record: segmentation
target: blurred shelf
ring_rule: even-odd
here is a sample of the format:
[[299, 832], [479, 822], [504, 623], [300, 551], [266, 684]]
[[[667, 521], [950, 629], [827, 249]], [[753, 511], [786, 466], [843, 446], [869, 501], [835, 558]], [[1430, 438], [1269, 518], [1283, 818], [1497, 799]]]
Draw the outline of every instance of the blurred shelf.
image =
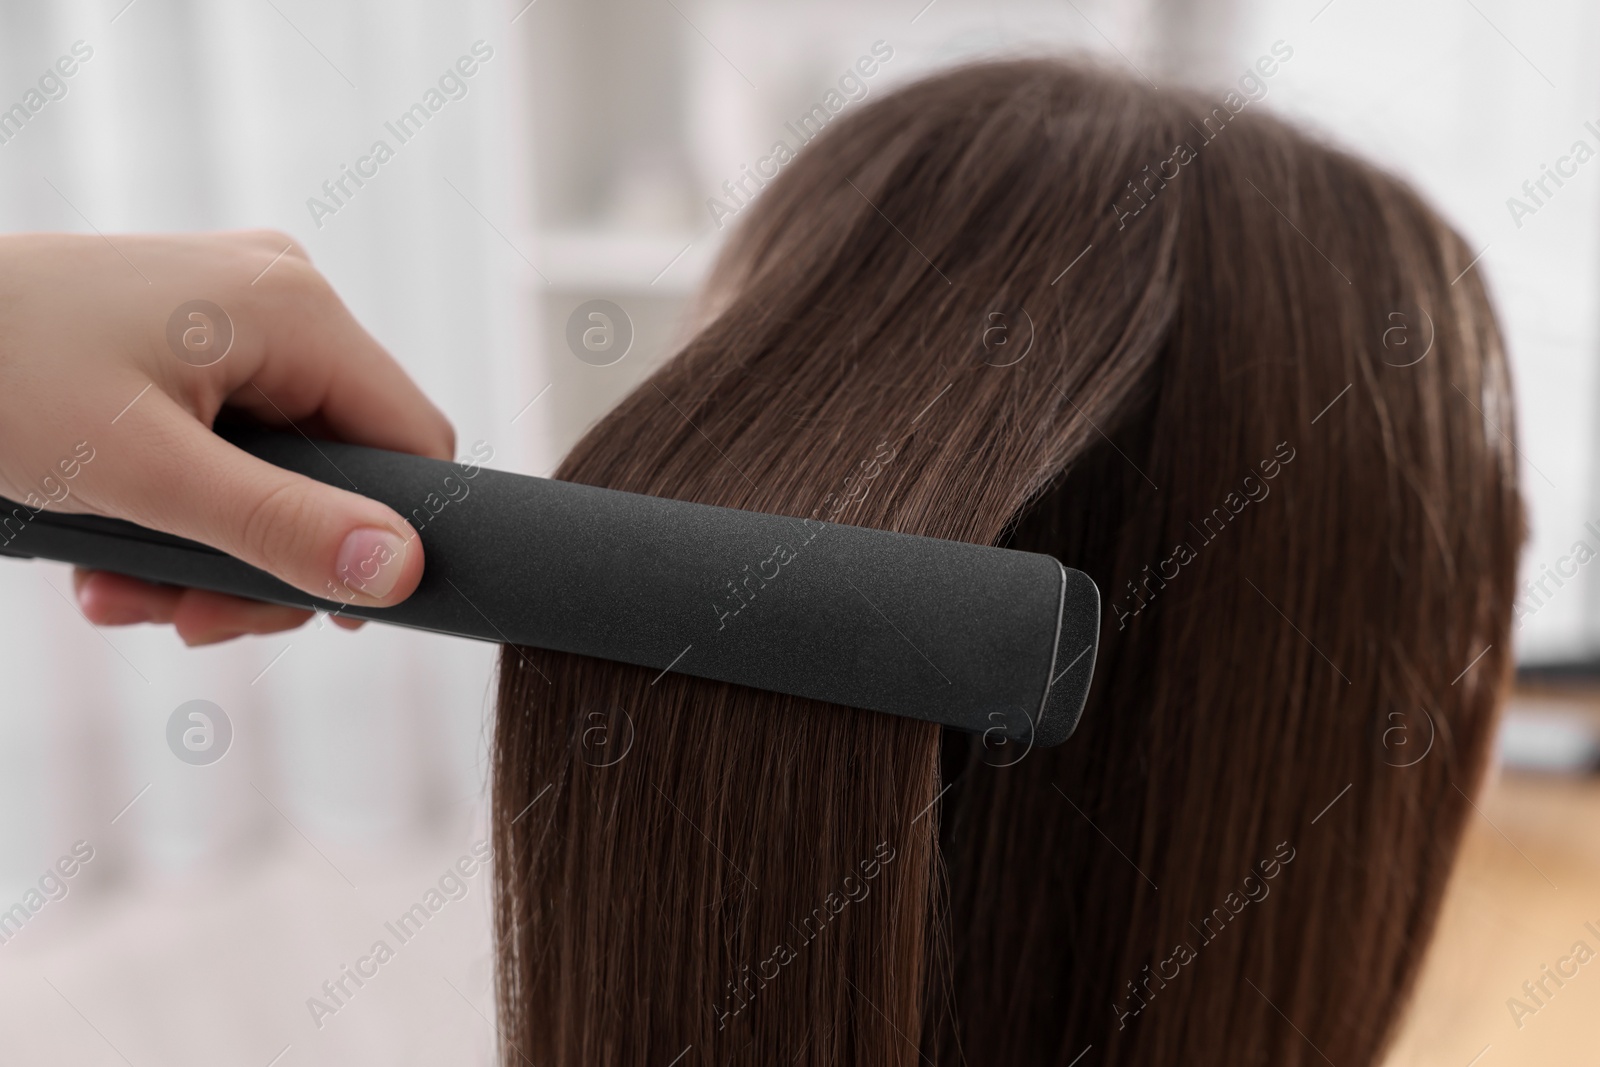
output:
[[1588, 685], [1595, 693], [1600, 694], [1600, 658], [1565, 658], [1521, 663], [1517, 669], [1517, 681], [1519, 685], [1536, 686], [1550, 685], [1577, 686]]
[[1517, 682], [1508, 700], [1496, 743], [1501, 767], [1511, 772], [1592, 777], [1600, 767], [1600, 686], [1591, 673], [1547, 673], [1520, 669]]
[[[685, 233], [651, 234], [598, 228], [590, 229], [546, 229], [530, 233], [523, 245], [537, 250], [535, 261], [553, 289], [567, 292], [600, 293], [656, 293], [664, 297], [685, 297], [696, 289], [710, 267], [717, 241], [712, 235]], [[533, 284], [542, 289], [547, 288], [535, 278]]]

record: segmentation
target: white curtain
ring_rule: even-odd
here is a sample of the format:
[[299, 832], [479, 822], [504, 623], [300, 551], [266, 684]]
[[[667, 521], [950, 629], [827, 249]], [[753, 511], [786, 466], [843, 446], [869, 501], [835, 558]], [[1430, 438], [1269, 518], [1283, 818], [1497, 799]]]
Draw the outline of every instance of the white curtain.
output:
[[[307, 1001], [384, 936], [382, 924], [415, 903], [483, 833], [486, 735], [494, 646], [374, 626], [352, 635], [328, 625], [191, 652], [162, 628], [95, 630], [76, 611], [65, 566], [0, 560], [0, 665], [0, 911], [34, 899], [41, 877], [78, 842], [93, 855], [17, 931], [0, 924], [0, 1058], [8, 1062], [265, 1063], [484, 1062], [491, 1047], [486, 875], [467, 880], [468, 891], [336, 1014], [315, 1019]], [[0, 10], [0, 108], [21, 102], [62, 56], [77, 60], [71, 77], [45, 81], [44, 103], [0, 143], [0, 229], [120, 233], [276, 226], [300, 239], [358, 317], [453, 418], [463, 452], [480, 439], [494, 449], [493, 467], [546, 470], [552, 456], [537, 416], [512, 420], [542, 382], [521, 299], [534, 251], [524, 245], [527, 165], [515, 11], [489, 2], [320, 4], [309, 0], [108, 0], [100, 3], [10, 4]], [[211, 700], [232, 723], [231, 749], [211, 766], [185, 764], [168, 749], [167, 720], [180, 703]], [[397, 152], [335, 215], [316, 219], [306, 202], [381, 137]], [[401, 146], [383, 126], [422, 98], [463, 55], [478, 62], [424, 128]]]

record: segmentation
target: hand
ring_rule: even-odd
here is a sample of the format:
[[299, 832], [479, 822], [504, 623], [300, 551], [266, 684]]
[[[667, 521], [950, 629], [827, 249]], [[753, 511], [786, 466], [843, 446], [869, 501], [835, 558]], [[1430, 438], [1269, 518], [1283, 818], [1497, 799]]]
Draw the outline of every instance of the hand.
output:
[[[209, 426], [224, 404], [263, 421], [357, 443], [449, 460], [454, 450], [454, 430], [387, 352], [359, 325], [291, 237], [266, 231], [165, 236], [0, 235], [0, 497], [45, 500], [55, 510], [111, 516], [205, 543], [263, 569], [305, 592], [326, 598], [330, 582], [352, 603], [387, 606], [411, 595], [423, 570], [422, 544], [403, 517], [383, 504], [266, 464], [215, 436]], [[310, 618], [310, 612], [207, 592], [162, 586], [101, 572], [78, 572], [74, 584], [85, 616], [102, 626], [169, 621], [191, 646], [290, 628]], [[176, 344], [169, 343], [169, 321], [180, 306], [198, 299], [222, 308], [227, 321], [177, 316]]]

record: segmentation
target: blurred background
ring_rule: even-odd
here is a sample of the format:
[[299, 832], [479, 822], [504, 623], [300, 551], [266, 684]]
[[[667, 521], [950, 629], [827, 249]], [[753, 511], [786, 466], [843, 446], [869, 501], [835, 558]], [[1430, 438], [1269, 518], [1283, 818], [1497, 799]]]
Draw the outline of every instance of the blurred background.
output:
[[[1064, 0], [1019, 4], [969, 0], [498, 0], [317, 3], [312, 0], [10, 0], [0, 7], [0, 108], [24, 107], [0, 118], [0, 229], [105, 233], [274, 226], [299, 238], [357, 315], [454, 419], [462, 449], [492, 449], [491, 466], [545, 475], [587, 426], [674, 349], [693, 292], [739, 204], [726, 191], [864, 55], [891, 53], [865, 81], [868, 95], [973, 56], [1066, 52], [1092, 55], [1153, 83], [1227, 90], [1263, 55], [1280, 59], [1261, 103], [1408, 177], [1465, 233], [1499, 302], [1517, 370], [1522, 474], [1533, 513], [1516, 637], [1524, 675], [1501, 741], [1501, 769], [1479, 808], [1422, 989], [1391, 1062], [1424, 1065], [1592, 1063], [1600, 975], [1577, 978], [1520, 1018], [1507, 1004], [1582, 939], [1599, 948], [1600, 842], [1594, 667], [1600, 646], [1600, 470], [1596, 461], [1600, 163], [1561, 163], [1579, 140], [1600, 151], [1600, 12], [1579, 0]], [[190, 652], [161, 629], [96, 631], [76, 612], [66, 567], [1, 561], [0, 914], [70, 867], [26, 923], [0, 930], [0, 1062], [99, 1064], [491, 1063], [494, 1042], [487, 876], [481, 872], [377, 973], [326, 1013], [309, 1006], [405, 911], [483, 837], [493, 647], [372, 627], [353, 635], [327, 625]], [[329, 212], [325, 190], [464, 55], [476, 70], [373, 177]], [[621, 307], [633, 337], [622, 358], [577, 358], [567, 342], [568, 318], [593, 299]], [[223, 758], [195, 764], [176, 757], [168, 727], [181, 706], [201, 699], [209, 710]], [[1405, 333], [1373, 343], [1424, 343], [1415, 323]], [[73, 76], [41, 82], [64, 56]]]

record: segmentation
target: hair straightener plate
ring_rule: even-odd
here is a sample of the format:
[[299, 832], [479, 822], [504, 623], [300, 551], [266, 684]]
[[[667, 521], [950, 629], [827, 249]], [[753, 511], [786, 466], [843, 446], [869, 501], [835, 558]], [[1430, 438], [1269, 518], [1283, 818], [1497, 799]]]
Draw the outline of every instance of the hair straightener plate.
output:
[[255, 428], [223, 428], [231, 442], [270, 463], [378, 499], [418, 526], [427, 561], [420, 585], [405, 602], [384, 609], [344, 603], [336, 586], [320, 600], [213, 548], [116, 519], [41, 511], [0, 499], [0, 554], [62, 561], [147, 579], [483, 640], [564, 651], [932, 722], [992, 737], [1048, 746], [1066, 740], [1076, 724], [1089, 689], [1099, 632], [1100, 596], [1091, 578], [1044, 555], [692, 503], [503, 472]]

